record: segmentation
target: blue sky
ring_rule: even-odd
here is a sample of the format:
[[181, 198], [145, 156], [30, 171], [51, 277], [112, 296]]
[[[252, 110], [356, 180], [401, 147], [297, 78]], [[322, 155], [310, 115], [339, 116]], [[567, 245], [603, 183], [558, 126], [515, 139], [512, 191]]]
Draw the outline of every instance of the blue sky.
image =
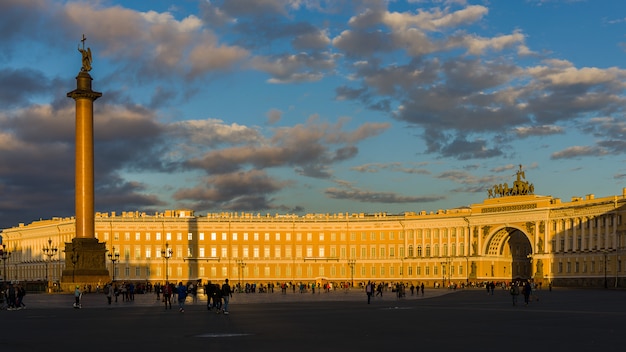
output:
[[226, 211], [279, 214], [433, 211], [483, 202], [491, 185], [512, 181], [520, 163], [538, 195], [551, 195], [568, 201], [572, 196], [621, 194], [626, 174], [625, 155], [626, 3], [621, 1], [527, 0], [488, 1], [272, 0], [90, 1], [4, 0], [0, 4], [0, 228], [74, 213], [74, 101], [66, 97], [81, 66], [78, 46], [83, 33], [93, 53], [93, 88], [104, 95], [95, 102], [96, 211], [156, 211], [188, 207], [201, 214]]

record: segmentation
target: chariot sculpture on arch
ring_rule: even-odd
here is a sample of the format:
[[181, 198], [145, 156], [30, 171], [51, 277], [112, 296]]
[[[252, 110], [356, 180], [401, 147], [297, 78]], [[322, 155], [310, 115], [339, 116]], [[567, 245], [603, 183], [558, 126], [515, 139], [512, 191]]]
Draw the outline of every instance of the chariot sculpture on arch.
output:
[[85, 44], [86, 38], [84, 34], [81, 40], [82, 44], [82, 48], [78, 45], [78, 51], [81, 53], [82, 57], [82, 66], [81, 71], [86, 72], [87, 72], [91, 71], [92, 67], [91, 65], [92, 61], [92, 54], [90, 48], [85, 49]]
[[534, 185], [525, 180], [525, 171], [524, 173], [521, 163], [519, 169], [516, 173], [516, 179], [511, 188], [507, 183], [495, 185], [488, 189], [488, 198], [493, 198], [497, 197], [525, 195], [530, 195], [534, 194]]

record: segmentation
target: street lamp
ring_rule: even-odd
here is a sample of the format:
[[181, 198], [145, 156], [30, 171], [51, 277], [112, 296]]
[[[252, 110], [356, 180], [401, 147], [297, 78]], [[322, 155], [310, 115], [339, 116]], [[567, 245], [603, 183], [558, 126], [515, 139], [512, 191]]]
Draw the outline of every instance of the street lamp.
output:
[[353, 289], [354, 285], [354, 269], [356, 264], [356, 260], [354, 259], [349, 259], [348, 262], [348, 264], [351, 270], [351, 286]]
[[48, 261], [44, 262], [46, 263], [46, 286], [47, 290], [50, 290], [49, 280], [49, 276], [48, 263], [52, 261], [52, 257], [56, 255], [58, 248], [52, 246], [52, 240], [49, 238], [47, 246], [42, 248], [42, 251], [44, 255], [48, 257]]
[[167, 285], [169, 281], [168, 270], [168, 262], [169, 260], [172, 256], [172, 250], [173, 249], [169, 248], [169, 245], [166, 241], [165, 248], [161, 252], [162, 257], [165, 259], [165, 280]]
[[71, 255], [70, 258], [73, 267], [72, 278], [72, 282], [75, 282], [75, 268], [77, 263], [78, 263], [80, 255], [79, 254], [79, 253], [73, 250]]
[[2, 249], [0, 249], [0, 258], [3, 262], [3, 268], [4, 266], [3, 273], [3, 279], [6, 284], [7, 279], [7, 275], [6, 262], [10, 257], [11, 256], [11, 252], [6, 251], [6, 245], [4, 244], [2, 244]]
[[246, 263], [242, 260], [240, 259], [239, 258], [236, 262], [238, 266], [239, 270], [239, 289], [240, 293], [243, 287], [242, 285], [242, 281], [246, 281], [244, 279], [244, 268], [246, 267]]
[[119, 261], [120, 255], [120, 254], [115, 252], [115, 248], [113, 245], [111, 253], [108, 253], [108, 256], [112, 263], [112, 282], [115, 282], [115, 263]]
[[[445, 289], [446, 283], [446, 266], [448, 266], [448, 270], [451, 262], [451, 258], [447, 257], [446, 257], [445, 261], [443, 261], [441, 262], [442, 268], [442, 280], [443, 286]], [[450, 286], [450, 277], [448, 272], [448, 286]]]

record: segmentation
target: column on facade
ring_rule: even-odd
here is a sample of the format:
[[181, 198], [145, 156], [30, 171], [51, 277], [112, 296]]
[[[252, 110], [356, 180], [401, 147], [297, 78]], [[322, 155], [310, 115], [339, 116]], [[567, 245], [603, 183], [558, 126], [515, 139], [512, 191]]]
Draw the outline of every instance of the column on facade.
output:
[[587, 249], [587, 245], [585, 242], [585, 236], [587, 235], [587, 231], [585, 231], [585, 227], [587, 226], [587, 217], [584, 217], [580, 218], [580, 248], [577, 248], [581, 251], [583, 251]]
[[612, 232], [613, 238], [612, 248], [614, 248], [617, 252], [618, 248], [618, 238], [617, 240], [618, 234], [617, 230], [618, 226], [618, 217], [615, 213], [615, 215], [613, 215], [613, 228]]
[[579, 250], [578, 246], [577, 235], [578, 237], [578, 232], [577, 230], [579, 218], [575, 217], [576, 218], [572, 218], [572, 251], [575, 252]]
[[482, 248], [482, 235], [480, 227], [475, 227], [477, 230], [478, 240], [477, 238], [478, 243], [477, 241], [478, 246], [477, 247], [478, 251], [477, 255], [478, 253], [479, 255]]
[[605, 218], [604, 228], [605, 232], [603, 247], [604, 249], [608, 249], [609, 247], [609, 232], [611, 220], [611, 215], [607, 215]]
[[537, 254], [538, 252], [539, 229], [539, 221], [536, 221], [532, 224], [534, 224], [534, 229], [533, 238], [532, 249], [531, 247], [532, 254]]
[[563, 247], [563, 251], [566, 252], [570, 250], [569, 241], [570, 232], [571, 226], [571, 219], [569, 218], [564, 220], [564, 228], [562, 232], [564, 241], [562, 242], [564, 243]]
[[547, 249], [550, 247], [550, 242], [547, 240], [551, 237], [548, 235], [550, 232], [550, 221], [546, 219], [543, 223], [544, 223], [543, 230], [543, 253], [547, 253], [551, 252]]

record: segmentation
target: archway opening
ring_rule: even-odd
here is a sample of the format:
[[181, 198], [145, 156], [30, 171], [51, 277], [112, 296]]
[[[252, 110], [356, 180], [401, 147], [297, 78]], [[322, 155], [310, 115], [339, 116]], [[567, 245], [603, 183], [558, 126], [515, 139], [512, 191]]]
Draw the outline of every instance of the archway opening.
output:
[[532, 246], [527, 236], [520, 229], [509, 227], [498, 230], [491, 238], [487, 250], [487, 256], [491, 261], [490, 276], [496, 278], [502, 279], [506, 281], [529, 280], [533, 277], [532, 268]]

